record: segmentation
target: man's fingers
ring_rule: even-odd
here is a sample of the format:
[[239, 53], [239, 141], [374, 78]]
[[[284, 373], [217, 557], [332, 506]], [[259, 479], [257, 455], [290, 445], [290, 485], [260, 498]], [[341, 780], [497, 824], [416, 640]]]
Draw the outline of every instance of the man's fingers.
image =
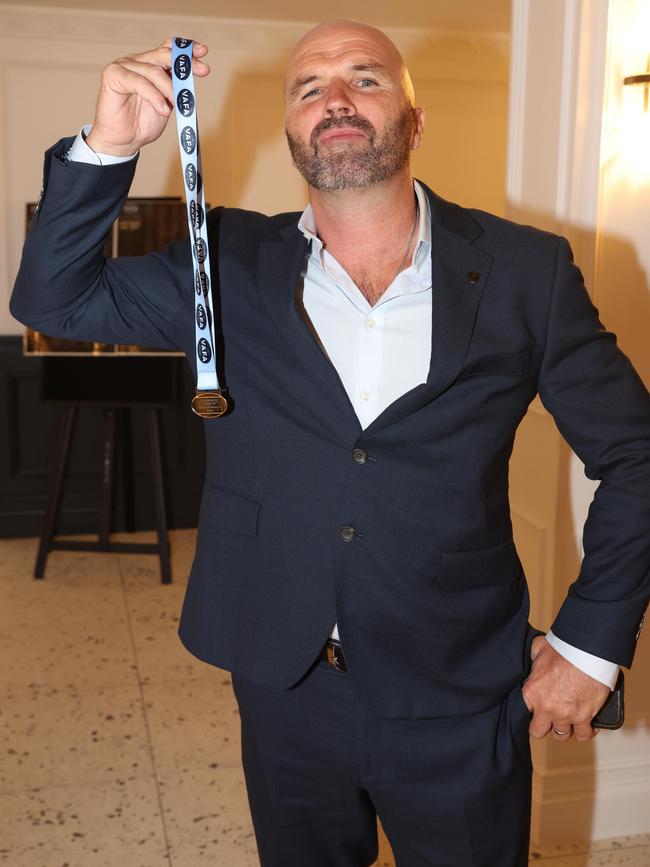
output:
[[[126, 60], [149, 63], [160, 67], [164, 69], [171, 69], [172, 61], [171, 38], [168, 38], [162, 45], [157, 48], [136, 54], [127, 55], [118, 62]], [[206, 75], [209, 70], [209, 66], [200, 59], [208, 53], [208, 46], [201, 43], [194, 42], [192, 51], [193, 59], [193, 72], [198, 75]]]
[[575, 729], [569, 721], [560, 719], [555, 719], [547, 712], [540, 710], [533, 713], [529, 728], [529, 732], [530, 736], [536, 739], [542, 739], [551, 733], [553, 739], [562, 742], [570, 739]]
[[193, 60], [192, 66], [193, 74], [198, 77], [202, 77], [208, 75], [210, 71], [210, 67], [207, 63], [197, 60]]
[[539, 713], [533, 715], [529, 728], [529, 732], [530, 736], [536, 739], [542, 739], [550, 733], [553, 739], [559, 742], [564, 742], [569, 740], [572, 736], [574, 732], [574, 727], [568, 722], [555, 722], [547, 715], [543, 715]]
[[171, 45], [167, 46], [163, 45], [158, 48], [135, 54], [130, 54], [118, 59], [116, 63], [123, 63], [128, 61], [133, 62], [139, 62], [151, 64], [159, 67], [163, 69], [171, 69], [171, 60], [172, 54], [171, 49]]
[[574, 728], [570, 723], [564, 722], [558, 723], [554, 722], [551, 728], [551, 732], [553, 739], [559, 742], [564, 742], [570, 739], [574, 732]]
[[530, 736], [536, 739], [542, 739], [547, 735], [551, 728], [552, 719], [547, 714], [543, 714], [540, 710], [536, 712], [534, 712], [529, 726], [529, 732]]
[[[170, 68], [171, 64], [171, 57], [172, 37], [168, 37], [162, 45], [150, 52], [146, 52], [143, 54], [157, 54], [161, 57], [168, 58], [167, 68]], [[208, 53], [209, 48], [206, 44], [192, 40], [192, 51], [193, 59], [203, 57]], [[143, 55], [138, 55], [139, 57]]]
[[531, 643], [530, 653], [530, 657], [533, 662], [536, 658], [543, 646], [547, 645], [546, 639], [543, 635], [541, 636], [536, 636]]
[[589, 723], [572, 723], [565, 719], [554, 719], [547, 713], [539, 711], [534, 713], [529, 726], [529, 735], [536, 739], [542, 739], [550, 733], [553, 739], [559, 742], [565, 742], [575, 735], [576, 740], [583, 742], [594, 738], [598, 733], [598, 729], [593, 729]]
[[559, 742], [568, 741], [574, 734], [577, 741], [584, 742], [592, 739], [599, 733], [599, 729], [595, 729], [588, 723], [572, 723], [568, 721], [554, 719], [547, 713], [538, 712], [533, 714], [529, 727], [530, 736], [537, 739], [542, 739], [550, 733], [553, 739]]
[[[208, 51], [208, 47], [207, 45], [196, 40], [191, 40], [193, 44], [193, 53], [196, 54], [198, 49], [199, 53], [200, 51], [200, 56]], [[173, 37], [168, 37], [158, 48], [171, 48], [172, 40]], [[192, 38], [190, 37], [184, 37], [187, 38]]]
[[120, 63], [120, 67], [142, 76], [149, 81], [159, 90], [169, 103], [173, 103], [173, 86], [170, 77], [167, 72], [159, 66], [130, 59], [126, 59]]
[[577, 723], [574, 727], [574, 731], [577, 741], [587, 741], [595, 737], [599, 730], [594, 729], [589, 723]]
[[[171, 110], [164, 93], [146, 77], [124, 66], [120, 66], [120, 71], [115, 80], [109, 84], [114, 90], [125, 95], [136, 95], [151, 104], [155, 111], [162, 116], [168, 116]], [[171, 99], [173, 100], [173, 93]]]

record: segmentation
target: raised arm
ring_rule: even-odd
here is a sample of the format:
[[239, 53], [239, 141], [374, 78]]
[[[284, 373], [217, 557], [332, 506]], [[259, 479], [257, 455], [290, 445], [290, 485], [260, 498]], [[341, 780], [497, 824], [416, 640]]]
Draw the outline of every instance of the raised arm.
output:
[[[103, 243], [126, 198], [135, 170], [136, 160], [105, 166], [71, 161], [68, 154], [74, 139], [62, 139], [45, 154], [43, 185], [38, 211], [27, 238], [9, 309], [22, 322], [51, 336], [186, 349], [191, 339], [192, 311], [192, 269], [189, 241], [170, 245], [164, 251], [146, 256], [103, 260]], [[115, 156], [132, 155], [161, 135], [172, 113], [171, 39], [155, 50], [122, 57], [104, 68], [93, 125], [86, 142], [94, 151]], [[208, 47], [194, 42], [194, 74], [207, 76], [210, 68], [201, 60]], [[185, 317], [177, 315], [186, 305], [188, 313]], [[187, 335], [182, 329], [187, 318]]]

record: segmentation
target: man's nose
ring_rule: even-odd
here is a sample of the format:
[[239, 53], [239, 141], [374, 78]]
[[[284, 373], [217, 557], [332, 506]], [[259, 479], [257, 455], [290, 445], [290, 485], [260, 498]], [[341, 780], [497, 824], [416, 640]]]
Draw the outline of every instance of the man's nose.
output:
[[332, 82], [328, 88], [327, 97], [325, 104], [325, 110], [327, 114], [333, 117], [340, 116], [350, 116], [356, 114], [356, 108], [347, 88], [341, 82]]

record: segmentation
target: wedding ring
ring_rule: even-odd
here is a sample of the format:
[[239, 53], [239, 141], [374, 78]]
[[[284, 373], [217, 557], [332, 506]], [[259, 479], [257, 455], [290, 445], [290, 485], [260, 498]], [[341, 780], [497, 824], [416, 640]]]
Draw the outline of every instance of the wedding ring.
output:
[[564, 736], [569, 734], [569, 731], [559, 731], [554, 728], [552, 728], [553, 733], [554, 733], [560, 736]]

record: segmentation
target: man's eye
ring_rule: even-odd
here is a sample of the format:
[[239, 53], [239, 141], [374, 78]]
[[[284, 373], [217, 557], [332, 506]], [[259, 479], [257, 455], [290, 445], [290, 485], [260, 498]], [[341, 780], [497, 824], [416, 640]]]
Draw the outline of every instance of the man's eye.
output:
[[305, 99], [316, 94], [320, 93], [320, 89], [316, 88], [314, 88], [308, 92], [303, 95], [302, 99]]
[[366, 87], [377, 85], [377, 83], [374, 79], [365, 78], [357, 82], [357, 85], [363, 88], [368, 88]]

